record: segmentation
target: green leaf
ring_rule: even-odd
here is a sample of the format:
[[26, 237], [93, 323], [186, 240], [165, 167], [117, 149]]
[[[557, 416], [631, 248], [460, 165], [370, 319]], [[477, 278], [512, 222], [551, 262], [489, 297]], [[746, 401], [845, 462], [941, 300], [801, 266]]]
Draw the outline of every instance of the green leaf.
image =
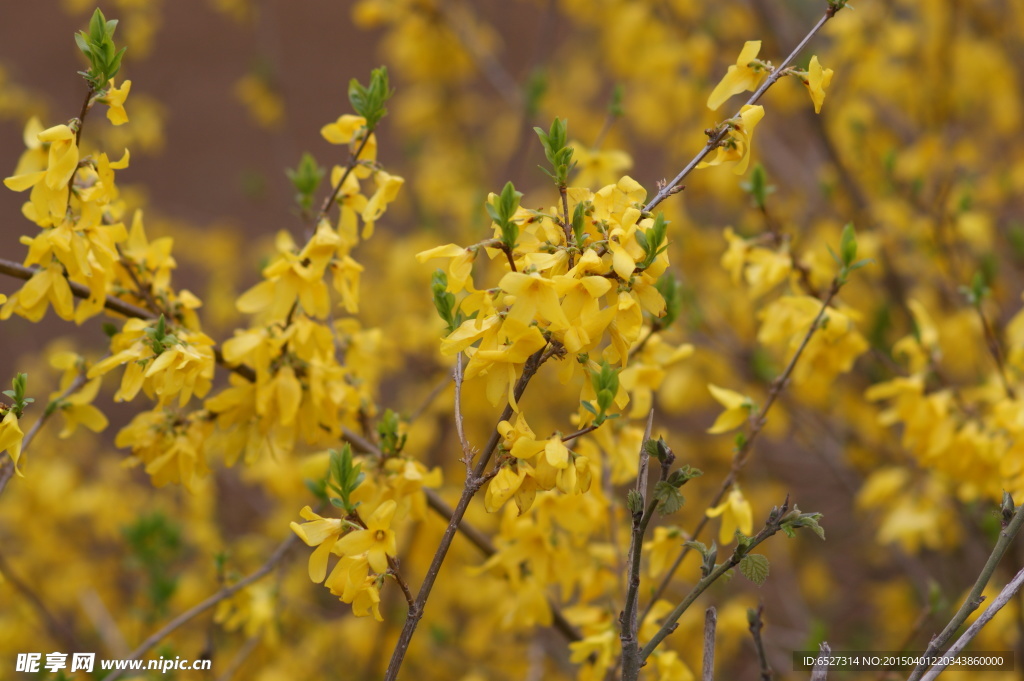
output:
[[857, 244], [855, 232], [852, 223], [847, 223], [843, 229], [840, 242], [840, 253], [842, 264], [848, 267], [852, 265], [856, 259], [857, 251]]
[[379, 446], [381, 451], [385, 457], [397, 455], [401, 451], [405, 444], [406, 440], [406, 435], [400, 435], [401, 422], [397, 413], [390, 409], [386, 409], [385, 413], [378, 422], [376, 427], [378, 435]]
[[438, 268], [433, 274], [431, 286], [434, 306], [442, 320], [446, 322], [449, 334], [461, 324], [460, 316], [456, 311], [456, 300], [454, 294], [447, 291], [448, 280], [446, 274]]
[[629, 490], [627, 494], [627, 507], [631, 514], [635, 515], [643, 512], [643, 496], [636, 490]]
[[662, 296], [665, 302], [665, 310], [660, 320], [661, 328], [667, 328], [671, 325], [678, 319], [682, 305], [682, 295], [679, 283], [676, 279], [670, 272], [666, 271], [659, 278], [656, 283], [656, 288]]
[[758, 586], [762, 586], [766, 581], [769, 575], [770, 564], [767, 558], [760, 554], [746, 554], [739, 563], [740, 572], [749, 580]]
[[701, 542], [696, 540], [689, 540], [684, 543], [683, 546], [699, 552], [702, 558], [706, 558], [709, 550], [707, 546]]
[[711, 545], [703, 555], [703, 559], [701, 569], [702, 577], [707, 577], [714, 569], [716, 564], [718, 549], [716, 542], [713, 541]]
[[572, 221], [572, 229], [574, 236], [575, 243], [578, 248], [582, 249], [586, 238], [585, 229], [586, 216], [589, 208], [592, 204], [588, 201], [584, 201], [579, 203], [575, 206]]
[[551, 165], [551, 170], [544, 169], [554, 180], [559, 187], [564, 187], [567, 183], [568, 174], [576, 164], [572, 161], [573, 149], [565, 146], [567, 141], [567, 122], [563, 119], [555, 118], [548, 132], [539, 127], [534, 128], [542, 144], [547, 159]]
[[296, 200], [302, 208], [307, 209], [312, 205], [313, 197], [320, 185], [326, 170], [318, 165], [315, 159], [310, 153], [306, 152], [302, 156], [295, 169], [286, 169], [285, 172], [297, 193]]
[[348, 88], [348, 98], [355, 112], [366, 119], [366, 126], [369, 132], [373, 131], [379, 122], [387, 113], [385, 104], [395, 91], [389, 87], [389, 81], [386, 67], [382, 67], [372, 70], [368, 88], [364, 86], [356, 79], [351, 79]]
[[690, 480], [704, 474], [700, 469], [693, 468], [688, 465], [684, 465], [675, 471], [668, 477], [667, 482], [677, 488], [680, 487]]
[[654, 492], [654, 497], [659, 503], [659, 511], [664, 515], [669, 515], [680, 510], [685, 502], [685, 498], [676, 487], [664, 481], [660, 481], [655, 485]]
[[756, 206], [761, 210], [765, 210], [767, 196], [775, 191], [775, 187], [768, 184], [766, 172], [762, 164], [758, 163], [752, 169], [748, 180], [742, 183], [741, 186], [753, 199]]
[[798, 508], [794, 508], [786, 517], [780, 528], [790, 537], [795, 536], [795, 530], [803, 528], [810, 528], [820, 539], [825, 540], [825, 533], [819, 522], [824, 515], [818, 512], [806, 513], [801, 513]]
[[617, 118], [622, 116], [624, 112], [623, 108], [624, 90], [623, 86], [620, 84], [616, 84], [613, 89], [608, 108], [609, 115]]
[[493, 202], [487, 204], [486, 208], [494, 223], [498, 225], [502, 234], [502, 241], [507, 249], [511, 251], [516, 247], [519, 233], [519, 228], [513, 219], [520, 206], [520, 202], [523, 193], [516, 191], [512, 182], [508, 182], [500, 194], [495, 196]]

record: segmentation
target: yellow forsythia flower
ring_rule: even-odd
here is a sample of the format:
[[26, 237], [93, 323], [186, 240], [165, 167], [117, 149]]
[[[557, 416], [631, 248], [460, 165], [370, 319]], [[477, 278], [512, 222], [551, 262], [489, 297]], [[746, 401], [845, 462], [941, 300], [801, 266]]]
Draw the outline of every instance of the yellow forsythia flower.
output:
[[750, 504], [745, 498], [738, 487], [734, 487], [724, 502], [717, 506], [706, 511], [707, 517], [712, 518], [722, 516], [722, 522], [719, 535], [719, 542], [724, 545], [731, 542], [737, 529], [745, 535], [751, 536], [753, 528], [752, 509]]
[[18, 420], [14, 410], [9, 409], [0, 424], [0, 453], [6, 450], [12, 461], [15, 467], [15, 471], [21, 475], [17, 469], [17, 465], [20, 457], [22, 445], [24, 435], [19, 426]]
[[815, 113], [820, 113], [821, 108], [825, 97], [825, 89], [830, 85], [833, 74], [833, 69], [823, 69], [815, 55], [810, 60], [807, 78], [804, 84], [809, 90], [815, 109]]
[[707, 432], [713, 434], [725, 433], [740, 426], [748, 420], [753, 403], [750, 398], [737, 392], [719, 387], [708, 383], [708, 389], [716, 400], [726, 408], [718, 417], [713, 425]]
[[366, 529], [352, 532], [342, 537], [334, 546], [334, 552], [341, 555], [349, 555], [366, 554], [370, 567], [378, 573], [384, 574], [388, 568], [388, 556], [394, 557], [397, 553], [395, 533], [390, 527], [398, 504], [393, 500], [388, 500], [381, 504], [365, 522]]
[[112, 124], [116, 126], [128, 122], [128, 117], [124, 107], [124, 103], [129, 93], [131, 86], [131, 80], [125, 80], [119, 89], [113, 86], [113, 80], [111, 80], [108, 87], [107, 92], [103, 100], [108, 106], [107, 117]]
[[701, 168], [717, 165], [729, 161], [738, 161], [733, 171], [738, 175], [745, 173], [749, 163], [752, 134], [755, 127], [764, 116], [764, 110], [762, 106], [745, 105], [742, 109], [739, 116], [730, 120], [729, 124], [731, 129], [726, 137], [716, 149], [716, 156], [711, 160], [702, 162], [696, 167]]
[[750, 64], [756, 59], [761, 46], [761, 41], [747, 41], [744, 46], [735, 64], [729, 66], [727, 73], [715, 88], [709, 97], [706, 105], [712, 110], [716, 110], [728, 99], [736, 94], [747, 90], [751, 91], [755, 90], [766, 73], [763, 69], [752, 68]]

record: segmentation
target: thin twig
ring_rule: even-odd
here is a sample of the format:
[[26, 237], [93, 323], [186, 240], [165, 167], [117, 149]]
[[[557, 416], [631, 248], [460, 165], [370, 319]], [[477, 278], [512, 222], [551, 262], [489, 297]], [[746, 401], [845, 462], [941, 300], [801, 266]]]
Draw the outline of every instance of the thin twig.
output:
[[373, 133], [373, 130], [367, 129], [365, 134], [355, 152], [350, 154], [350, 158], [342, 175], [330, 194], [324, 200], [313, 224], [314, 229], [327, 215], [332, 205], [345, 182], [350, 174], [359, 163], [359, 157], [364, 149]]
[[819, 651], [818, 660], [812, 669], [810, 681], [826, 681], [829, 667], [826, 662], [831, 653], [831, 648], [827, 642], [822, 642], [819, 646]]
[[1006, 395], [1012, 400], [1016, 400], [1016, 394], [1009, 380], [1008, 374], [1000, 344], [995, 332], [992, 326], [981, 308], [981, 302], [979, 301], [974, 306], [982, 326], [988, 350], [993, 359], [995, 364]]
[[457, 435], [463, 454], [463, 460], [467, 468], [467, 472], [471, 471], [472, 461], [474, 454], [472, 448], [465, 435], [464, 428], [464, 417], [461, 402], [463, 379], [462, 352], [457, 355], [454, 371], [454, 418]]
[[[78, 123], [75, 135], [75, 145], [79, 150], [80, 155], [80, 142], [86, 116], [91, 108], [93, 101], [93, 97], [96, 92], [91, 85], [86, 94], [78, 119]], [[69, 209], [73, 191], [74, 180], [79, 166], [77, 164], [68, 180], [67, 206]]]
[[773, 675], [773, 671], [767, 659], [766, 653], [761, 633], [764, 626], [763, 617], [764, 605], [760, 602], [756, 611], [752, 609], [748, 611], [749, 624], [749, 628], [759, 660], [761, 681], [771, 681]]
[[[255, 571], [232, 585], [224, 587], [203, 601], [177, 616], [156, 632], [149, 636], [131, 653], [127, 656], [126, 660], [137, 660], [180, 627], [246, 587], [268, 575], [298, 541], [298, 536], [291, 532], [288, 537], [282, 542], [264, 564]], [[125, 670], [115, 670], [105, 681], [115, 681], [122, 676]]]
[[589, 433], [599, 429], [598, 425], [591, 424], [591, 425], [564, 436], [561, 438], [563, 442], [567, 443]]
[[168, 316], [153, 295], [151, 285], [143, 285], [134, 270], [135, 262], [127, 259], [119, 244], [116, 248], [123, 267], [139, 293], [139, 296], [144, 299], [154, 315], [164, 314], [166, 318]]
[[[992, 619], [997, 612], [1013, 599], [1024, 584], [1024, 567], [1016, 575], [1011, 582], [1006, 585], [992, 603], [964, 633], [949, 649], [942, 657], [943, 660], [956, 658], [985, 625]], [[947, 663], [943, 662], [933, 667], [920, 681], [933, 681], [946, 669]]]
[[[648, 501], [647, 484], [648, 464], [649, 458], [646, 445], [650, 439], [653, 421], [653, 408], [649, 415], [647, 424], [638, 455], [640, 460], [636, 491], [639, 495], [640, 503], [639, 510], [631, 509], [632, 517], [632, 528], [629, 552], [628, 583], [625, 604], [620, 616], [620, 636], [622, 651], [622, 681], [637, 681], [642, 663], [640, 656], [638, 635], [639, 625], [637, 616], [640, 582], [640, 572], [643, 542], [646, 531], [657, 507], [657, 499], [653, 494]], [[663, 466], [663, 479], [667, 473], [667, 466]]]
[[406, 599], [410, 610], [414, 605], [414, 598], [410, 590], [408, 585], [402, 577], [399, 571], [399, 562], [393, 557], [387, 556], [389, 568], [388, 572], [395, 580], [401, 589]]
[[572, 249], [574, 244], [572, 226], [569, 216], [567, 193], [567, 186], [561, 183], [558, 188], [560, 195], [562, 207], [563, 230], [565, 235], [566, 243], [566, 247], [568, 254], [568, 267], [571, 269], [574, 265], [574, 257]]
[[713, 681], [714, 667], [715, 639], [716, 635], [717, 613], [715, 608], [711, 606], [706, 611], [704, 633], [703, 660], [702, 667], [702, 681]]
[[[644, 208], [644, 213], [649, 212], [667, 198], [672, 195], [685, 177], [692, 172], [704, 157], [723, 142], [730, 130], [729, 126], [721, 126], [718, 131], [711, 136], [706, 144], [672, 181], [666, 184]], [[754, 105], [763, 95], [785, 72], [786, 68], [806, 46], [808, 43], [835, 14], [837, 10], [830, 6], [824, 15], [818, 22], [805, 36], [789, 55], [767, 78], [746, 102], [744, 106]]]

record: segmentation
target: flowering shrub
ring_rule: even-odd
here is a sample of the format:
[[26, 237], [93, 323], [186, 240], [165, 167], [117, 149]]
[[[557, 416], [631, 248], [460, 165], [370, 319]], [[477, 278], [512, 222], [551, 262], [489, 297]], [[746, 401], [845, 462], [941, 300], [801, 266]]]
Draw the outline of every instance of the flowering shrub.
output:
[[[160, 2], [115, 2], [127, 30], [97, 9], [74, 40], [83, 58], [85, 98], [76, 118], [38, 117], [32, 94], [1, 78], [0, 115], [24, 123], [24, 151], [3, 184], [23, 196], [21, 246], [5, 244], [0, 320], [72, 320], [80, 331], [12, 361], [12, 388], [0, 402], [0, 587], [14, 607], [0, 614], [0, 637], [12, 653], [101, 650], [110, 657], [208, 657], [218, 678], [693, 679], [713, 662], [724, 676], [788, 671], [793, 652], [818, 647], [939, 652], [971, 642], [980, 650], [1023, 650], [1024, 629], [1006, 613], [978, 632], [1003, 605], [1021, 612], [1014, 537], [1024, 518], [1013, 502], [1024, 494], [1024, 315], [1018, 297], [1024, 230], [1014, 217], [1024, 178], [1013, 132], [1020, 126], [1021, 71], [1012, 38], [1024, 15], [983, 2], [806, 3], [793, 9], [757, 4], [562, 0], [543, 10], [542, 65], [520, 78], [504, 63], [498, 34], [474, 5], [430, 0], [359, 0], [350, 10], [357, 27], [376, 30], [386, 65], [347, 83], [348, 107], [320, 129], [327, 166], [309, 151], [285, 171], [295, 215], [267, 245], [255, 279], [242, 284], [238, 237], [170, 221], [121, 180], [131, 174], [129, 147], [149, 155], [163, 148], [163, 108], [120, 73], [148, 53], [160, 22]], [[289, 101], [274, 77], [243, 73], [232, 92], [258, 126], [284, 135]], [[955, 646], [989, 584], [1011, 583]], [[245, 25], [259, 8], [243, 1], [217, 1], [217, 9]], [[634, 162], [661, 146], [672, 178], [648, 182], [660, 169]], [[875, 672], [915, 680], [942, 670], [908, 666]]]

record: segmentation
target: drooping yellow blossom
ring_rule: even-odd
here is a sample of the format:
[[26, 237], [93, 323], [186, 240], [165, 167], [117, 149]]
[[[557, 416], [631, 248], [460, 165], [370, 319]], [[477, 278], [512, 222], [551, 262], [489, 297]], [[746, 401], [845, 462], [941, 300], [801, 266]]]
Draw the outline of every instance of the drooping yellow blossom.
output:
[[0, 453], [6, 451], [11, 459], [17, 473], [21, 475], [17, 467], [21, 453], [22, 445], [24, 434], [20, 428], [17, 416], [13, 409], [9, 409], [0, 424]]
[[712, 110], [717, 110], [727, 99], [741, 92], [755, 90], [768, 71], [754, 63], [761, 48], [761, 41], [747, 41], [739, 54], [736, 64], [730, 65], [726, 74], [712, 92], [707, 101], [707, 106]]
[[750, 536], [753, 530], [753, 514], [751, 506], [738, 487], [733, 487], [726, 500], [719, 505], [706, 510], [707, 517], [712, 518], [722, 516], [721, 526], [719, 534], [719, 543], [723, 545], [730, 543], [733, 539], [737, 529], [745, 535]]
[[448, 292], [458, 293], [465, 289], [472, 291], [473, 289], [471, 274], [474, 260], [476, 255], [475, 251], [452, 243], [426, 250], [416, 254], [417, 261], [423, 263], [434, 258], [450, 258], [448, 269]]
[[716, 150], [716, 156], [711, 161], [703, 161], [696, 167], [701, 168], [718, 165], [724, 162], [735, 161], [734, 173], [738, 175], [745, 173], [749, 163], [753, 130], [764, 116], [764, 108], [759, 105], [744, 105], [741, 110], [739, 116], [728, 121], [724, 124], [730, 127], [728, 133]]
[[45, 159], [35, 153], [23, 157], [18, 169], [19, 173], [5, 179], [4, 183], [9, 189], [19, 192], [32, 188], [29, 200], [23, 208], [24, 214], [43, 228], [63, 222], [69, 198], [68, 185], [78, 166], [80, 156], [75, 133], [68, 125], [58, 125], [36, 133], [36, 141], [46, 152]]
[[[347, 114], [340, 116], [337, 120], [322, 127], [321, 134], [325, 140], [333, 144], [344, 145], [349, 145], [353, 153], [362, 142], [365, 131], [366, 120], [360, 116]], [[377, 143], [375, 134], [371, 134], [359, 156], [359, 160], [372, 162], [376, 160], [377, 148]], [[370, 167], [360, 164], [354, 168], [352, 175], [360, 179], [370, 176], [374, 172]]]
[[517, 492], [525, 477], [526, 471], [525, 466], [503, 466], [488, 484], [484, 499], [485, 507], [488, 512], [496, 512]]
[[19, 291], [10, 296], [0, 309], [0, 320], [9, 318], [11, 314], [16, 313], [35, 323], [42, 319], [51, 303], [55, 312], [61, 319], [70, 320], [74, 318], [74, 303], [71, 289], [59, 262], [53, 261], [49, 266], [36, 272], [23, 286]]
[[[58, 410], [64, 420], [64, 426], [57, 437], [64, 439], [71, 437], [80, 424], [94, 432], [101, 432], [107, 427], [108, 421], [105, 415], [92, 403], [98, 392], [102, 380], [98, 378], [86, 382], [81, 388], [59, 401]], [[57, 394], [50, 397], [55, 398]]]
[[825, 91], [830, 85], [833, 75], [833, 69], [823, 69], [816, 55], [811, 58], [807, 74], [807, 79], [802, 81], [807, 88], [811, 96], [815, 109], [815, 113], [820, 113], [821, 108], [826, 95]]
[[124, 107], [125, 101], [129, 93], [131, 86], [131, 80], [125, 80], [119, 88], [114, 87], [112, 79], [109, 84], [103, 100], [108, 106], [107, 117], [113, 125], [117, 126], [128, 122], [128, 117]]
[[308, 571], [311, 580], [316, 583], [323, 582], [327, 574], [327, 568], [328, 558], [336, 542], [345, 530], [346, 526], [341, 519], [327, 518], [318, 515], [307, 505], [301, 509], [300, 516], [309, 522], [301, 523], [291, 522], [290, 527], [300, 539], [308, 545], [317, 547], [310, 557], [308, 564]]
[[725, 433], [742, 425], [749, 419], [754, 405], [750, 398], [737, 392], [719, 387], [708, 383], [708, 388], [712, 395], [725, 409], [717, 418], [715, 422], [706, 432], [713, 434]]
[[395, 200], [404, 183], [404, 179], [396, 175], [392, 175], [382, 170], [377, 170], [374, 175], [377, 188], [375, 192], [369, 199], [362, 213], [362, 218], [365, 224], [362, 236], [365, 240], [372, 236], [374, 222], [385, 212], [388, 205]]

